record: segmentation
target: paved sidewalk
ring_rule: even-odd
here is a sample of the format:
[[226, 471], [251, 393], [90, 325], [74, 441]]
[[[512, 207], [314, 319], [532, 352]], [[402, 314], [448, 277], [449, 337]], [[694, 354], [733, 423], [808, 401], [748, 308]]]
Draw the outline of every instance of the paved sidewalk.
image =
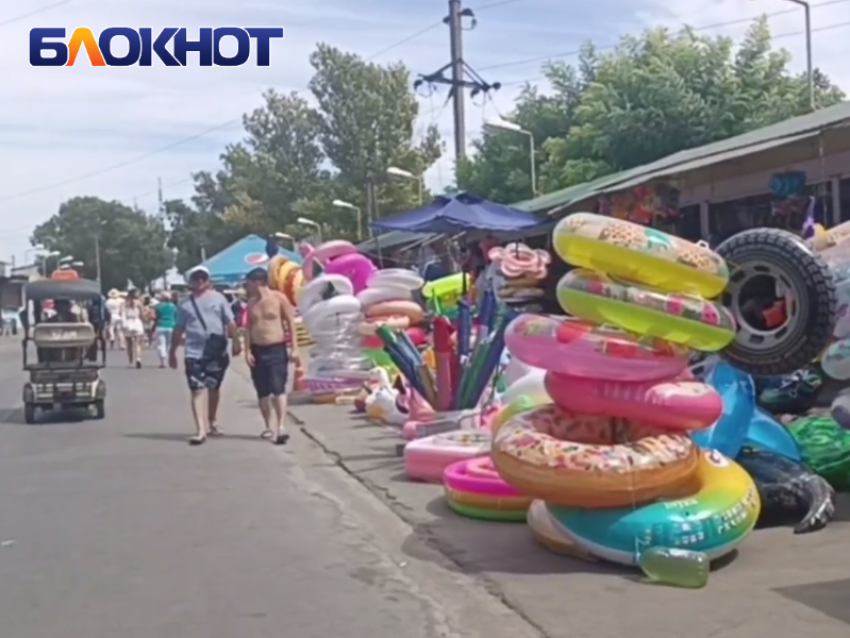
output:
[[259, 440], [260, 424], [250, 388], [236, 366], [225, 387], [222, 420], [229, 436], [192, 449], [184, 442], [189, 430], [187, 393], [181, 373], [156, 369], [130, 370], [118, 354], [105, 375], [110, 389], [105, 421], [50, 420], [40, 425], [24, 425], [19, 405], [22, 375], [13, 347], [0, 343], [0, 635], [4, 638], [383, 638], [533, 638], [539, 634], [474, 584], [434, 563], [440, 556], [424, 547], [426, 560], [412, 559], [399, 551], [409, 528], [298, 433], [285, 450]]
[[842, 499], [838, 520], [820, 533], [795, 537], [789, 529], [758, 530], [743, 544], [735, 561], [713, 573], [708, 589], [695, 591], [649, 586], [624, 570], [592, 565], [548, 553], [536, 545], [524, 525], [475, 522], [457, 517], [443, 504], [440, 487], [406, 481], [395, 448], [400, 439], [394, 429], [375, 426], [337, 406], [304, 406], [293, 409], [304, 429], [348, 472], [381, 498], [414, 529], [402, 548], [410, 556], [417, 556], [423, 540], [451, 558], [457, 571], [475, 576], [550, 638], [657, 638], [664, 635], [703, 638], [721, 636], [725, 638], [799, 638], [805, 634], [822, 638], [848, 638], [850, 627], [850, 501]]

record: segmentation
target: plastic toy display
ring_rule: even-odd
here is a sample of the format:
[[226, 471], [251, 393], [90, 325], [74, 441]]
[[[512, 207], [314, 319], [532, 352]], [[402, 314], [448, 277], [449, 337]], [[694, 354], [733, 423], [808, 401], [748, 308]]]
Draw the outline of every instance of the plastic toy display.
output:
[[360, 302], [354, 296], [352, 283], [345, 276], [324, 274], [314, 279], [299, 293], [298, 308], [304, 323], [314, 342], [305, 365], [304, 385], [308, 391], [315, 392], [356, 389], [362, 381], [368, 379], [371, 364], [362, 354], [357, 327], [362, 319]]

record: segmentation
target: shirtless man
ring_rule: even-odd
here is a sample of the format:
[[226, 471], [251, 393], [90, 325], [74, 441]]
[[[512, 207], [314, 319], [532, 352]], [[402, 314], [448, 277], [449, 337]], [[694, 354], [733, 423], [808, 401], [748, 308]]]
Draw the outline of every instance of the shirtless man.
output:
[[[292, 347], [291, 354], [287, 350], [287, 335], [295, 335], [294, 308], [283, 294], [269, 288], [267, 271], [262, 268], [255, 268], [247, 275], [246, 286], [249, 296], [245, 335], [246, 357], [257, 394], [265, 426], [262, 437], [272, 439], [279, 445], [285, 444], [289, 437], [285, 429], [285, 422], [287, 411], [287, 384], [289, 359], [298, 357], [295, 339], [291, 339]], [[272, 429], [272, 409], [276, 420], [276, 429]]]

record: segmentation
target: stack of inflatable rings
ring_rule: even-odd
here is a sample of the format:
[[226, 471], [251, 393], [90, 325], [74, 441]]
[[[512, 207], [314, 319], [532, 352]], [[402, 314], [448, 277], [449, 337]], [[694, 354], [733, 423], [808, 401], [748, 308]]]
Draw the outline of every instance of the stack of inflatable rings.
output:
[[600, 558], [625, 564], [637, 564], [639, 552], [654, 546], [702, 551], [714, 558], [730, 552], [753, 529], [761, 507], [756, 487], [745, 470], [719, 453], [698, 450], [688, 432], [708, 427], [722, 414], [723, 404], [713, 387], [694, 381], [687, 371], [688, 347], [717, 352], [734, 339], [734, 322], [724, 307], [710, 301], [724, 290], [728, 275], [726, 263], [709, 249], [651, 229], [615, 219], [582, 213], [564, 218], [554, 230], [554, 247], [560, 257], [580, 269], [569, 272], [558, 284], [558, 299], [571, 318], [565, 320], [522, 314], [508, 328], [505, 341], [512, 355], [526, 364], [546, 369], [545, 386], [554, 404], [528, 409], [508, 418], [494, 434], [493, 461], [501, 477], [521, 493], [543, 500], [549, 513], [546, 543], [571, 547]]

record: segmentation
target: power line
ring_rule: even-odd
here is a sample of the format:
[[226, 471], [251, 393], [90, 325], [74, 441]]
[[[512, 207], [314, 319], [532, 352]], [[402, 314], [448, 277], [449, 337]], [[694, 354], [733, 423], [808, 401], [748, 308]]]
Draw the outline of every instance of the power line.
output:
[[[525, 79], [503, 83], [503, 86], [515, 86], [539, 81], [548, 79], [546, 75], [538, 75]], [[811, 29], [812, 33], [827, 31], [850, 26], [850, 21], [846, 21]], [[770, 41], [778, 39], [805, 35], [805, 31], [800, 30], [771, 36]], [[552, 61], [559, 59], [559, 57], [568, 57], [571, 55], [578, 55], [578, 51], [545, 59], [543, 62]], [[598, 47], [597, 50], [615, 49], [617, 45], [609, 45], [604, 47]], [[837, 0], [844, 2], [850, 1], [850, 0]]]
[[40, 14], [61, 6], [69, 4], [75, 0], [61, 0], [61, 1], [32, 11], [0, 22], [0, 27], [6, 26], [26, 19], [32, 16]]
[[[0, 198], [1, 203], [71, 184], [135, 164], [160, 154], [168, 152], [182, 145], [233, 125], [242, 121], [240, 116], [155, 150], [119, 163], [107, 166], [89, 173]], [[442, 23], [436, 22], [407, 36], [371, 55], [367, 59], [373, 59], [439, 27]], [[576, 55], [580, 51], [571, 51], [542, 58], [536, 58], [482, 67], [481, 70], [514, 66], [536, 62], [543, 62]], [[0, 23], [3, 26], [72, 2], [75, 0], [62, 0], [62, 1]], [[759, 16], [695, 28], [695, 32], [750, 22]], [[503, 86], [514, 86], [547, 79], [544, 74], [533, 77], [501, 84]], [[515, 3], [524, 0], [501, 0], [476, 9], [480, 11]], [[813, 33], [850, 26], [849, 21], [812, 29]], [[811, 6], [817, 8], [850, 2], [850, 0], [828, 0]], [[795, 32], [772, 36], [771, 40], [783, 37], [799, 36], [805, 32]], [[770, 17], [792, 13], [792, 9], [766, 14]], [[616, 48], [617, 44], [597, 47], [597, 51]], [[11, 230], [0, 230], [0, 235]], [[421, 114], [426, 116], [434, 110]]]
[[[576, 56], [582, 52], [577, 49], [543, 56], [533, 57], [481, 67], [480, 70], [491, 70], [551, 61], [557, 59]], [[730, 21], [692, 28], [694, 32], [699, 32], [743, 24], [750, 23], [759, 18], [760, 14], [752, 17], [735, 19]], [[850, 0], [827, 0], [827, 1], [811, 5], [813, 9], [850, 2]], [[798, 9], [787, 9], [766, 14], [767, 17], [774, 17], [798, 12]], [[594, 48], [599, 51], [615, 49], [617, 44], [602, 45]], [[816, 31], [820, 29], [812, 29]]]

